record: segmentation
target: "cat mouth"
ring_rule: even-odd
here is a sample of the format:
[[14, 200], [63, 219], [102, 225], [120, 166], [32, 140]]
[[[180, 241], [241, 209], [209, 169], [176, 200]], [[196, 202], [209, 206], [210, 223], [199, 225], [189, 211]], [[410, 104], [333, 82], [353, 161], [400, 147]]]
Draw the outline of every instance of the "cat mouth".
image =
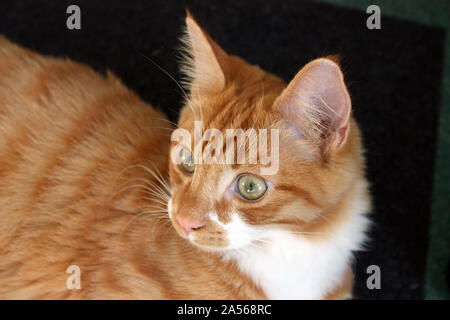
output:
[[176, 218], [172, 218], [172, 224], [174, 228], [178, 235], [185, 239], [195, 246], [205, 250], [212, 251], [216, 251], [225, 250], [229, 246], [229, 242], [225, 230], [218, 230], [209, 224], [208, 223], [204, 225], [191, 227], [191, 230], [185, 230], [188, 228], [182, 226]]

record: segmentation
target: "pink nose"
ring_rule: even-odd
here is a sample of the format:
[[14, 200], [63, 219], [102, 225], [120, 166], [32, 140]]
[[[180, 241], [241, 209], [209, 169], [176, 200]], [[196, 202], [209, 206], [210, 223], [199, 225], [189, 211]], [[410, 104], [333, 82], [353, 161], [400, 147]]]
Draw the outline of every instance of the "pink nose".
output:
[[179, 216], [181, 215], [177, 215], [176, 218], [177, 221], [184, 231], [188, 234], [193, 231], [201, 228], [205, 225], [201, 223], [193, 220], [182, 217]]

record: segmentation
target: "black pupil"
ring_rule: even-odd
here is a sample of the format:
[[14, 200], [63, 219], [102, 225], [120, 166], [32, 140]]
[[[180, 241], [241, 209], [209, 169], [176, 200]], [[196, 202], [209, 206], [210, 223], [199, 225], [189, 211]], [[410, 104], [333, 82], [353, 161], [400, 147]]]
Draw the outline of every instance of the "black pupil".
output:
[[253, 183], [250, 182], [248, 189], [249, 192], [252, 192], [254, 187]]
[[192, 166], [192, 155], [190, 154], [188, 155], [184, 155], [185, 159], [185, 164], [188, 166]]

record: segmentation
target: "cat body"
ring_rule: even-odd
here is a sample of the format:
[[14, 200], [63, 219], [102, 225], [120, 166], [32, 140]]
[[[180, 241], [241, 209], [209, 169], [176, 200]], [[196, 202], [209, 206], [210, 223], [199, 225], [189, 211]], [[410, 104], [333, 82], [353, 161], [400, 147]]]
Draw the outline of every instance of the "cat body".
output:
[[[92, 298], [127, 297], [128, 291], [117, 294], [113, 288], [121, 288], [114, 278], [122, 275], [115, 271], [123, 258], [129, 232], [133, 233], [133, 225], [119, 238], [130, 219], [142, 210], [143, 203], [133, 190], [111, 197], [125, 181], [138, 177], [143, 179], [156, 180], [143, 169], [132, 168], [120, 175], [121, 170], [139, 162], [151, 167], [153, 163], [162, 173], [167, 172], [166, 155], [170, 126], [164, 121], [164, 115], [148, 106], [110, 74], [105, 78], [84, 65], [67, 60], [44, 57], [13, 44], [4, 38], [0, 38], [0, 256], [0, 298], [24, 299], [47, 298]], [[81, 290], [69, 290], [65, 282], [71, 274], [65, 272], [73, 264], [81, 269]], [[152, 162], [142, 162], [147, 158]]]
[[[188, 13], [186, 42], [189, 53], [185, 67], [191, 92], [181, 113], [178, 127], [192, 133], [194, 120], [202, 119], [204, 127], [223, 131], [229, 128], [275, 128], [280, 130], [280, 166], [276, 175], [258, 176], [259, 165], [221, 164], [195, 165], [195, 171], [185, 172], [169, 158], [176, 143], [169, 138], [173, 128], [161, 113], [143, 102], [110, 73], [103, 77], [80, 63], [38, 55], [0, 37], [0, 299], [339, 299], [352, 297], [352, 252], [361, 248], [369, 221], [366, 216], [371, 204], [364, 172], [364, 159], [358, 128], [350, 113], [349, 99], [336, 63], [328, 59], [312, 62], [288, 85], [281, 79], [224, 52], [197, 24]], [[335, 110], [332, 115], [322, 112], [316, 114], [330, 118], [318, 119], [305, 115], [316, 124], [319, 119], [330, 132], [317, 132], [290, 109], [296, 105], [292, 92], [303, 76], [328, 78], [332, 86], [321, 88], [324, 100]], [[236, 195], [235, 183], [243, 174], [265, 182], [267, 189], [263, 197], [254, 201], [247, 201]], [[74, 267], [81, 272], [79, 289], [72, 286]], [[303, 93], [317, 89], [301, 83]], [[170, 176], [170, 187], [165, 180]]]
[[[84, 65], [67, 60], [44, 57], [13, 44], [4, 38], [0, 38], [0, 278], [0, 299], [152, 299], [263, 298], [264, 296], [248, 278], [239, 274], [235, 266], [192, 246], [176, 234], [169, 222], [160, 199], [148, 192], [155, 185], [165, 188], [158, 180], [167, 176], [171, 126], [162, 114], [143, 102], [109, 73], [105, 78]], [[71, 281], [74, 272], [71, 266], [77, 266], [81, 273], [80, 289], [74, 288]]]

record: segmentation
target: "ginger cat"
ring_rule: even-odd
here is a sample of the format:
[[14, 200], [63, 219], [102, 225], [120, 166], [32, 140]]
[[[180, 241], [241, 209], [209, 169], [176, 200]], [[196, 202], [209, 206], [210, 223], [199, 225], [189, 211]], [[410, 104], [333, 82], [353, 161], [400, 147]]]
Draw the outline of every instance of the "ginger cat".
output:
[[[333, 58], [316, 59], [305, 66], [288, 85], [279, 78], [226, 53], [205, 33], [188, 13], [184, 69], [190, 93], [181, 112], [178, 128], [195, 136], [195, 121], [201, 121], [203, 128], [224, 132], [228, 129], [276, 129], [279, 134], [279, 166], [276, 174], [262, 175], [260, 163], [202, 163], [196, 159], [196, 145], [169, 139], [172, 127], [162, 114], [144, 103], [109, 73], [105, 78], [85, 66], [71, 61], [43, 57], [0, 39], [0, 299], [337, 299], [350, 298], [352, 290], [352, 252], [361, 248], [369, 222], [370, 198], [364, 172], [364, 159], [359, 130], [351, 114], [351, 103], [340, 68]], [[81, 289], [68, 290], [66, 269], [73, 264], [81, 269]], [[200, 140], [199, 145], [207, 147], [213, 141]]]

